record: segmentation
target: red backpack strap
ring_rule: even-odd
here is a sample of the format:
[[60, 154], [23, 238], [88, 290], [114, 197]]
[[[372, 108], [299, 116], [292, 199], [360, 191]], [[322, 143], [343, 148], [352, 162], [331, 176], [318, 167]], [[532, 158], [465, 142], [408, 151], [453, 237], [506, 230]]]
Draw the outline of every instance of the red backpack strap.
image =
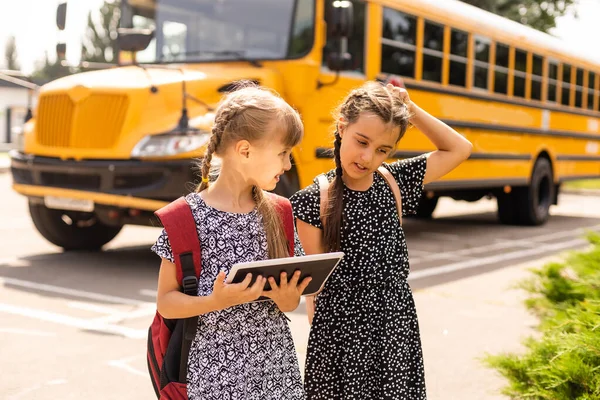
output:
[[[155, 215], [159, 218], [167, 233], [176, 266], [176, 272], [177, 280], [182, 288], [182, 292], [193, 297], [198, 295], [198, 282], [201, 271], [201, 249], [195, 221], [191, 210], [184, 197], [180, 198], [156, 211]], [[186, 383], [187, 371], [187, 365], [191, 344], [195, 336], [198, 324], [198, 316], [184, 319], [182, 326], [181, 345], [179, 356], [179, 382]]]
[[295, 252], [295, 241], [294, 220], [291, 203], [288, 199], [278, 195], [268, 192], [268, 197], [272, 200], [276, 210], [278, 213], [283, 223], [284, 229], [288, 243], [289, 248], [290, 256], [294, 256]]
[[[177, 280], [184, 290], [193, 282], [183, 282], [183, 277], [195, 276], [196, 280], [196, 285], [201, 272], [201, 259], [200, 242], [198, 236], [195, 222], [191, 210], [184, 197], [180, 198], [156, 211], [155, 214], [160, 220], [167, 233], [177, 270]], [[198, 293], [186, 293], [194, 296]]]

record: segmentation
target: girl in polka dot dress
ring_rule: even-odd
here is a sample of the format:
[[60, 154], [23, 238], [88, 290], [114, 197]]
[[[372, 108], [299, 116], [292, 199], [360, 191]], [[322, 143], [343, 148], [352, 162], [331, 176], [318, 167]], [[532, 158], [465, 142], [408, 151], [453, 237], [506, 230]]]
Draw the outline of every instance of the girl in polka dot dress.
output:
[[[394, 86], [370, 82], [351, 92], [339, 107], [334, 146], [336, 168], [326, 174], [330, 185], [324, 220], [320, 219], [320, 192], [318, 180], [291, 198], [299, 236], [306, 254], [311, 254], [342, 250], [345, 254], [343, 261], [326, 283], [324, 290], [315, 299], [307, 298], [307, 309], [312, 326], [309, 338], [305, 375], [305, 388], [308, 399], [358, 399], [426, 399], [423, 358], [415, 305], [407, 279], [409, 272], [408, 252], [393, 193], [383, 177], [375, 172], [381, 165], [389, 170], [400, 187], [403, 215], [416, 213], [424, 184], [444, 176], [469, 157], [473, 145], [458, 133], [414, 104], [405, 90]], [[436, 146], [437, 150], [420, 156], [388, 164], [383, 162], [388, 158], [410, 124], [415, 126]]]

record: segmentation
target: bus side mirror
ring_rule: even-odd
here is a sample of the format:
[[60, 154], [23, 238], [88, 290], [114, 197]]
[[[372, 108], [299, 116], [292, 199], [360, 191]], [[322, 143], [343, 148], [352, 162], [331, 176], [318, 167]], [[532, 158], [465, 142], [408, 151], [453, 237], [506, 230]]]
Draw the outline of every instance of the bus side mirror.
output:
[[57, 43], [56, 47], [56, 51], [57, 59], [60, 60], [64, 60], [66, 55], [66, 43]]
[[150, 29], [130, 28], [118, 28], [118, 44], [121, 51], [136, 52], [145, 50], [147, 48], [154, 37], [154, 31]]
[[332, 52], [327, 55], [327, 68], [332, 71], [340, 71], [352, 69], [352, 57], [350, 53], [346, 52], [345, 53], [339, 52]]
[[353, 6], [351, 2], [347, 0], [334, 0], [332, 4], [330, 20], [327, 25], [329, 29], [329, 36], [336, 37], [342, 37], [347, 38], [352, 36], [353, 28]]
[[61, 2], [57, 7], [56, 18], [56, 22], [58, 29], [62, 31], [63, 30], [65, 29], [66, 21], [67, 2]]

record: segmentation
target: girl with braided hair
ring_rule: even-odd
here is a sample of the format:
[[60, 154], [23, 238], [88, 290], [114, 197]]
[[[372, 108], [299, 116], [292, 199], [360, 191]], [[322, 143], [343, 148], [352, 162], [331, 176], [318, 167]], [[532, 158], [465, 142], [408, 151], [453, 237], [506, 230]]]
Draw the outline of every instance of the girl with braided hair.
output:
[[[351, 92], [340, 105], [337, 115], [334, 147], [335, 169], [316, 179], [313, 184], [295, 194], [291, 199], [299, 236], [306, 253], [311, 254], [342, 250], [346, 255], [326, 283], [324, 289], [315, 299], [307, 297], [307, 309], [312, 326], [309, 338], [305, 374], [305, 388], [308, 399], [361, 399], [426, 399], [423, 359], [415, 305], [408, 282], [409, 262], [401, 215], [415, 213], [423, 190], [423, 184], [438, 179], [452, 170], [469, 157], [472, 146], [464, 137], [414, 104], [404, 89], [371, 81]], [[415, 125], [438, 149], [420, 156], [391, 163], [385, 163], [410, 124]], [[321, 190], [328, 196], [321, 207]], [[397, 208], [396, 196], [401, 198], [401, 206]], [[400, 196], [394, 195], [394, 188], [399, 189]]]
[[[282, 275], [279, 288], [270, 277], [271, 290], [263, 291], [266, 279], [260, 276], [252, 286], [250, 273], [240, 284], [228, 284], [224, 282], [232, 264], [289, 256], [290, 250], [278, 212], [264, 191], [274, 189], [281, 175], [290, 168], [290, 151], [302, 139], [303, 127], [299, 114], [276, 94], [255, 86], [247, 86], [228, 94], [217, 109], [211, 138], [201, 167], [202, 181], [195, 193], [187, 194], [186, 200], [192, 211], [200, 241], [202, 268], [198, 284], [198, 298], [180, 293], [171, 245], [164, 229], [152, 249], [162, 260], [158, 278], [157, 307], [163, 318], [178, 319], [199, 316], [198, 328], [188, 356], [187, 389], [189, 399], [304, 399], [304, 393], [297, 357], [285, 313], [296, 309], [310, 278], [300, 281], [298, 271], [289, 281]], [[208, 177], [214, 155], [222, 161], [218, 178], [212, 183]], [[304, 254], [296, 234], [295, 255]], [[262, 296], [270, 297], [270, 301], [250, 302]]]

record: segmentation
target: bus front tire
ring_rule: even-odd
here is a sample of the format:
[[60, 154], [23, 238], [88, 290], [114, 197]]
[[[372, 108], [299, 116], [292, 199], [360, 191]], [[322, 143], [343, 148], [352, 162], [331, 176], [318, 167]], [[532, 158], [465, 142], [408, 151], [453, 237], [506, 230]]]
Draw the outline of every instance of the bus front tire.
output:
[[67, 251], [72, 250], [98, 250], [105, 244], [112, 240], [121, 230], [123, 226], [111, 226], [101, 223], [93, 214], [84, 219], [77, 219], [73, 218], [76, 214], [60, 210], [50, 209], [42, 204], [35, 203], [30, 201], [29, 204], [30, 215], [35, 226], [38, 231], [45, 239]]
[[555, 196], [556, 187], [553, 182], [552, 166], [549, 160], [545, 158], [539, 158], [535, 164], [530, 183], [528, 187], [516, 187], [508, 194], [503, 193], [497, 197], [498, 205], [498, 215], [501, 222], [505, 224], [518, 225], [527, 225], [532, 226], [545, 224], [550, 216], [549, 210]]

